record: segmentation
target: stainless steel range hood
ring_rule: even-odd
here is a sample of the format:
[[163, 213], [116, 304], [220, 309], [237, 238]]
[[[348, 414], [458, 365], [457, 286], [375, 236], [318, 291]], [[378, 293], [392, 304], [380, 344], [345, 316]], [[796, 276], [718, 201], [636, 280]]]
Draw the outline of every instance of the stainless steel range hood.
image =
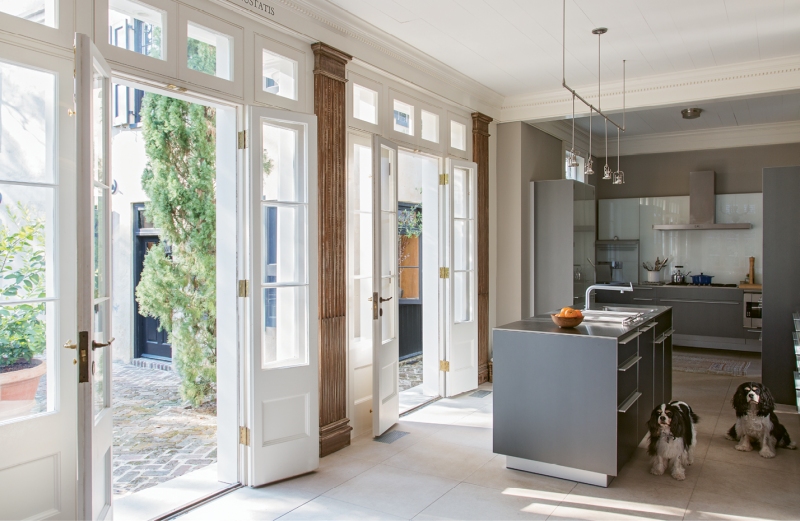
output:
[[715, 216], [716, 212], [715, 205], [715, 171], [704, 171], [700, 172], [690, 172], [690, 224], [675, 224], [653, 225], [653, 230], [707, 230], [752, 229], [751, 223], [715, 223]]

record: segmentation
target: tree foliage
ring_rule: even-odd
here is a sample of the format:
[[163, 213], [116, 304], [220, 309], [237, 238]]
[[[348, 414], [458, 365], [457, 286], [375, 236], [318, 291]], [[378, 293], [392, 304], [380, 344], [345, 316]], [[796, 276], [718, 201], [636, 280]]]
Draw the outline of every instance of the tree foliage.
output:
[[142, 177], [142, 186], [150, 201], [145, 204], [145, 213], [160, 231], [160, 239], [167, 248], [155, 247], [146, 252], [140, 283], [135, 290], [141, 313], [157, 318], [168, 333], [175, 352], [174, 359], [182, 381], [181, 392], [184, 399], [198, 405], [212, 396], [216, 387], [216, 285], [215, 258], [216, 254], [215, 159], [215, 109], [164, 96], [147, 94], [142, 103], [143, 134], [148, 163]]
[[[0, 293], [4, 299], [37, 299], [46, 297], [45, 262], [45, 226], [44, 217], [21, 203], [17, 203], [16, 209], [8, 208], [9, 222], [0, 227]], [[46, 346], [45, 303], [33, 303], [0, 307], [0, 368], [31, 361], [34, 356], [42, 354]]]

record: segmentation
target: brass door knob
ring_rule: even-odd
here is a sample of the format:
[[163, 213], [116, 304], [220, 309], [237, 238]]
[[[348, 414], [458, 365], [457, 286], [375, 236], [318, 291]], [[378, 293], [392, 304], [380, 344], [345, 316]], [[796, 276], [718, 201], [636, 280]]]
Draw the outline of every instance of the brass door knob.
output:
[[71, 340], [68, 340], [63, 346], [64, 348], [71, 349], [77, 349], [77, 345]]

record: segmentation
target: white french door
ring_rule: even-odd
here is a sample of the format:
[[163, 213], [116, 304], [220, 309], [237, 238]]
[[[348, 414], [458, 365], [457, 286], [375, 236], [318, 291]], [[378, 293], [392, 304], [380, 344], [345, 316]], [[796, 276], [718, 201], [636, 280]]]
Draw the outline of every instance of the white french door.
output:
[[247, 449], [248, 485], [257, 486], [316, 470], [319, 464], [319, 397], [317, 247], [317, 116], [272, 109], [250, 107], [249, 112], [250, 187], [249, 230], [251, 268], [251, 336], [248, 369], [247, 423], [251, 432]]
[[78, 476], [77, 519], [95, 520], [112, 519], [112, 431], [111, 382], [112, 374], [110, 345], [113, 340], [111, 336], [111, 192], [110, 167], [111, 69], [88, 36], [77, 33], [75, 41], [75, 84], [77, 155], [77, 220], [78, 224], [77, 323], [78, 333], [77, 352], [78, 384]]
[[372, 226], [373, 246], [372, 279], [373, 283], [372, 294], [369, 298], [372, 303], [372, 321], [373, 383], [372, 398], [373, 410], [372, 423], [374, 436], [380, 436], [399, 421], [399, 343], [398, 320], [399, 313], [397, 252], [398, 236], [397, 201], [397, 182], [398, 146], [376, 134], [373, 138], [372, 157]]
[[478, 387], [477, 279], [476, 272], [477, 248], [475, 214], [477, 189], [476, 184], [477, 164], [463, 160], [447, 159], [447, 183], [444, 187], [444, 202], [441, 206], [443, 217], [441, 221], [446, 228], [443, 235], [449, 240], [444, 241], [450, 276], [446, 279], [445, 290], [448, 298], [444, 320], [447, 328], [446, 359], [450, 368], [445, 374], [446, 397], [454, 396]]

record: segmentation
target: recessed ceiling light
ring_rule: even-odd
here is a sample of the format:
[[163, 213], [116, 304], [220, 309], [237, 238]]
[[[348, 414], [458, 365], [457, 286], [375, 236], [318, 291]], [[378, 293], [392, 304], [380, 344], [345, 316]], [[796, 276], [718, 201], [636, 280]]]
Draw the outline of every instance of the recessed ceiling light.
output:
[[687, 109], [683, 109], [681, 112], [683, 119], [694, 119], [699, 118], [702, 111], [702, 109], [698, 108], [689, 108]]

